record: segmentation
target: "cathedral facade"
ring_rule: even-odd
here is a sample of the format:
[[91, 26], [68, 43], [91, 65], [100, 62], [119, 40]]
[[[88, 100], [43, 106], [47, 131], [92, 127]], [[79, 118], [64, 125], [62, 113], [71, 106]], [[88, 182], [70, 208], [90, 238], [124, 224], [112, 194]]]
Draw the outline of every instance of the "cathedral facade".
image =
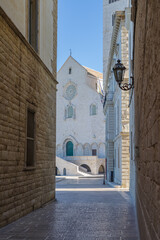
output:
[[[70, 56], [63, 65], [59, 71], [57, 77], [59, 84], [58, 83], [57, 100], [57, 149], [56, 153], [57, 157], [57, 168], [59, 169], [61, 176], [65, 171], [65, 175], [70, 169], [68, 164], [68, 171], [63, 169], [64, 161], [60, 164], [60, 159], [66, 160], [66, 163], [73, 163], [82, 169], [93, 174], [96, 174], [104, 172], [105, 141], [105, 126], [102, 101], [103, 101], [103, 83], [102, 74], [98, 72], [80, 65], [74, 58]], [[74, 172], [68, 175], [78, 175]]]

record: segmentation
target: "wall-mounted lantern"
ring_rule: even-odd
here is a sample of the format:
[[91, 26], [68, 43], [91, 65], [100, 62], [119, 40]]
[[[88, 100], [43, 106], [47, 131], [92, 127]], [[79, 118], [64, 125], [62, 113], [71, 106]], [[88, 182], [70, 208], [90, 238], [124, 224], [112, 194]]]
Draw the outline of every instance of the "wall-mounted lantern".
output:
[[134, 77], [129, 77], [132, 79], [132, 83], [123, 83], [122, 85], [122, 83], [124, 79], [125, 70], [126, 70], [125, 66], [122, 64], [120, 60], [117, 60], [117, 62], [113, 68], [115, 79], [121, 89], [126, 91], [129, 90], [134, 87]]

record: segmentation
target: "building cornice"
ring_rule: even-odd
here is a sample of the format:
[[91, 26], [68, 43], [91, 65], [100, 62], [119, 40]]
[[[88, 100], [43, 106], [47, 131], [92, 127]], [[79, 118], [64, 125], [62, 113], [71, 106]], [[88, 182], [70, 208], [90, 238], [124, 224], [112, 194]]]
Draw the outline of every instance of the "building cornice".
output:
[[124, 136], [129, 136], [129, 132], [120, 132], [118, 135], [117, 134], [113, 140], [114, 142], [118, 140], [120, 138]]
[[115, 20], [112, 34], [110, 50], [109, 55], [109, 59], [106, 74], [106, 79], [104, 79], [104, 90], [107, 94], [108, 90], [108, 85], [111, 66], [113, 57], [116, 44], [118, 34], [121, 21], [124, 20], [125, 20], [125, 11], [117, 11], [115, 15]]

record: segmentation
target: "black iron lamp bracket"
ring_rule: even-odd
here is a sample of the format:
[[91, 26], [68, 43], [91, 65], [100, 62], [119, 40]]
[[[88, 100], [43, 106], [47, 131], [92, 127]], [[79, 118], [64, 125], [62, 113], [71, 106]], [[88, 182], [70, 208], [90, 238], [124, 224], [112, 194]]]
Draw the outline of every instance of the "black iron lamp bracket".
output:
[[122, 83], [124, 84], [119, 83], [119, 86], [122, 90], [127, 91], [133, 88], [134, 88], [134, 77], [133, 76], [129, 77], [132, 79], [132, 83], [127, 84], [129, 83]]

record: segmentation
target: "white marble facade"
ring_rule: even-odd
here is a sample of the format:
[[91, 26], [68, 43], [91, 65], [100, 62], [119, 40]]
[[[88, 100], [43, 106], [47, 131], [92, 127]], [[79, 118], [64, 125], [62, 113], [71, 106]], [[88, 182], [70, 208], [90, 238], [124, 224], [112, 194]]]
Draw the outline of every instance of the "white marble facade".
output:
[[[77, 62], [71, 55], [66, 61], [58, 72], [57, 77], [58, 82], [57, 93], [57, 135], [56, 139], [57, 143], [57, 148], [56, 155], [61, 158], [68, 160], [72, 159], [72, 163], [74, 161], [74, 157], [81, 156], [97, 156], [97, 162], [99, 158], [100, 159], [104, 159], [105, 153], [105, 125], [102, 100], [103, 100], [102, 91], [102, 85], [103, 79], [102, 74], [98, 72], [88, 68], [84, 67]], [[97, 165], [97, 169], [101, 166]]]

